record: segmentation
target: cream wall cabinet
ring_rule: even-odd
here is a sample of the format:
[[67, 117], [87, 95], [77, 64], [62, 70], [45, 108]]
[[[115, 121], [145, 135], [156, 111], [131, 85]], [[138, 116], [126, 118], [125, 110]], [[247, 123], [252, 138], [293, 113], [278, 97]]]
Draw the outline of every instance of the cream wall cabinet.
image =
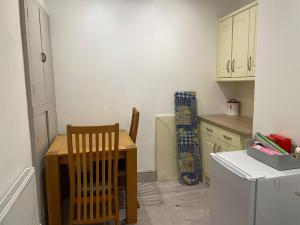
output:
[[255, 7], [250, 8], [250, 19], [249, 36], [249, 40], [248, 63], [248, 77], [255, 77], [256, 73], [256, 45], [257, 29], [257, 25], [258, 9], [258, 5], [254, 6]]
[[218, 65], [218, 73], [219, 77], [231, 77], [231, 70], [230, 66], [231, 66], [232, 45], [232, 36], [233, 18], [231, 17], [219, 23], [219, 46]]
[[219, 20], [219, 33], [218, 54], [217, 77], [217, 81], [234, 81], [253, 80], [255, 79], [256, 63], [256, 25], [258, 6], [258, 2], [254, 2]]
[[208, 183], [210, 171], [209, 170], [210, 166], [209, 165], [211, 156], [210, 153], [222, 152], [233, 151], [243, 150], [245, 147], [245, 143], [247, 138], [222, 128], [203, 121], [200, 122], [202, 155], [202, 160], [204, 180]]

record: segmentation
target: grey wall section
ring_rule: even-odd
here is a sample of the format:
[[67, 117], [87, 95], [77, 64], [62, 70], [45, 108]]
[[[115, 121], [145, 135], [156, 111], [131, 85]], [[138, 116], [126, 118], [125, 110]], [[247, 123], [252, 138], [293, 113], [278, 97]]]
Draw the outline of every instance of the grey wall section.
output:
[[300, 0], [289, 0], [288, 2], [280, 0], [261, 0], [259, 8], [258, 29], [257, 64], [257, 72], [255, 96], [254, 117], [254, 131], [260, 131], [264, 133], [278, 133], [292, 137], [296, 144], [300, 145], [300, 94], [299, 90], [300, 78], [299, 74], [300, 68], [299, 58], [300, 46], [299, 42], [300, 38], [300, 28], [299, 24], [300, 16]]
[[32, 165], [31, 158], [31, 148], [29, 128], [27, 109], [27, 105], [24, 70], [20, 24], [19, 7], [19, 0], [0, 0], [0, 28], [1, 32], [0, 37], [0, 176], [1, 180], [0, 185], [0, 199], [8, 190], [24, 169]]
[[[52, 60], [52, 53], [50, 37], [50, 27], [49, 18], [46, 12], [37, 0], [21, 0], [22, 31], [26, 80], [29, 119], [32, 147], [32, 154], [33, 164], [36, 169], [37, 186], [40, 216], [42, 224], [46, 224], [46, 209], [47, 209], [45, 181], [45, 156], [49, 146], [52, 142], [57, 133], [56, 107], [55, 102], [54, 78]], [[46, 57], [44, 63], [42, 60], [42, 53]]]

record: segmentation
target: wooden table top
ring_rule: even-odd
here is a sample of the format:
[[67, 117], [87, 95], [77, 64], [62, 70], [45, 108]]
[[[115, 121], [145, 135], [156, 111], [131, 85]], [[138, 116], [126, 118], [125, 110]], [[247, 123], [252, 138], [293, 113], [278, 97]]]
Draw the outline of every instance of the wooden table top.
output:
[[223, 115], [206, 115], [200, 116], [200, 119], [204, 121], [208, 122], [212, 124], [228, 130], [246, 137], [251, 136], [252, 136], [252, 129], [253, 119], [251, 118], [240, 116], [230, 116], [222, 114]]
[[[68, 155], [67, 142], [67, 135], [65, 134], [59, 134], [54, 140], [47, 152], [46, 156], [51, 155], [64, 156]], [[127, 131], [125, 130], [120, 130], [119, 135], [119, 151], [127, 151], [131, 149], [136, 149], [136, 145], [134, 144]], [[102, 147], [100, 142], [99, 144], [101, 148]]]

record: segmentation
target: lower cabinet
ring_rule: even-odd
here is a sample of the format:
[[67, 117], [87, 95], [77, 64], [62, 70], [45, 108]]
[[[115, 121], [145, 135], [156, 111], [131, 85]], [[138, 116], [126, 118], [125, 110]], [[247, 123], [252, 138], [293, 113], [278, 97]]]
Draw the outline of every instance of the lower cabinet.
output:
[[226, 130], [206, 122], [200, 122], [201, 135], [202, 159], [203, 171], [204, 181], [209, 182], [210, 168], [210, 161], [211, 157], [210, 153], [223, 152], [243, 150], [245, 146], [244, 145], [246, 138], [239, 135]]
[[237, 148], [231, 145], [230, 144], [220, 140], [218, 140], [218, 144], [219, 144], [217, 153], [218, 152], [222, 152], [235, 151], [242, 150], [242, 148]]
[[203, 164], [203, 168], [204, 178], [209, 176], [210, 171], [209, 170], [210, 166], [209, 168], [210, 157], [211, 157], [210, 153], [212, 153], [216, 152], [218, 144], [218, 139], [215, 137], [205, 132], [201, 132], [202, 146]]

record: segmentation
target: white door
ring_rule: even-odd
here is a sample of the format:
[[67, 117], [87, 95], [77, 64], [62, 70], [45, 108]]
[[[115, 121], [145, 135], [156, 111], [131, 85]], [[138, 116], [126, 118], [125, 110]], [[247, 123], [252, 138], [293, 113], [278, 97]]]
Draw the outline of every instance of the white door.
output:
[[50, 34], [50, 27], [49, 18], [47, 14], [41, 9], [40, 12], [41, 36], [42, 40], [42, 48], [43, 52], [46, 56], [44, 64], [44, 69], [45, 79], [46, 91], [47, 103], [50, 104], [55, 104], [55, 97], [54, 78], [53, 67], [52, 56], [52, 52]]
[[27, 13], [28, 19], [28, 25], [27, 23], [28, 29], [29, 43], [30, 63], [31, 71], [30, 75], [32, 92], [33, 96], [33, 107], [38, 107], [42, 106], [46, 104], [46, 95], [45, 80], [41, 55], [42, 51], [42, 47], [40, 31], [39, 14], [40, 14], [38, 6], [31, 0], [28, 0], [28, 9]]
[[248, 58], [248, 54], [249, 32], [249, 15], [250, 11], [246, 9], [246, 11], [240, 13], [234, 16], [233, 21], [233, 37], [232, 58], [232, 77], [245, 77], [249, 74], [247, 72], [248, 70], [247, 66]]
[[210, 225], [254, 225], [255, 196], [255, 192], [256, 180], [250, 180], [244, 172], [240, 171], [236, 168], [225, 161], [219, 160], [216, 155], [218, 154], [213, 154], [213, 157], [211, 161], [210, 188], [209, 190], [210, 220]]
[[221, 78], [231, 77], [231, 67], [232, 47], [232, 38], [233, 18], [231, 17], [219, 23], [219, 41], [218, 50], [219, 48], [218, 57], [218, 77]]
[[210, 153], [215, 153], [217, 149], [217, 146], [218, 142], [217, 138], [207, 133], [203, 132], [202, 133], [202, 146], [203, 160], [204, 176], [205, 174], [206, 178], [209, 178], [210, 174], [210, 165], [211, 157]]
[[265, 225], [269, 224], [276, 225], [300, 225], [300, 215], [299, 211], [300, 207], [300, 175], [293, 175], [291, 176], [287, 176], [260, 181], [258, 182], [257, 187], [257, 200], [256, 221], [255, 225]]
[[250, 18], [249, 37], [249, 44], [248, 63], [248, 76], [250, 77], [254, 77], [256, 74], [256, 51], [257, 25], [258, 7], [259, 6], [255, 6], [250, 9]]
[[49, 144], [51, 144], [56, 136], [57, 134], [57, 116], [56, 109], [55, 105], [49, 109], [47, 113], [48, 125], [48, 134]]

